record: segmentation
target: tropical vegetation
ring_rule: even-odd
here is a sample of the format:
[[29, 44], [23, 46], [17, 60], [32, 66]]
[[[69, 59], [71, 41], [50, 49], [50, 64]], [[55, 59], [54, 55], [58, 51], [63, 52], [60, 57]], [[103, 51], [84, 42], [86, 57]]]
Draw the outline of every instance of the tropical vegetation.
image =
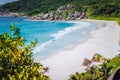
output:
[[21, 12], [25, 13], [29, 15], [33, 15], [43, 13], [47, 13], [51, 11], [56, 11], [59, 7], [63, 5], [72, 4], [74, 5], [74, 9], [73, 10], [77, 11], [86, 12], [90, 19], [98, 19], [111, 20], [115, 20], [119, 22], [120, 24], [120, 0], [19, 0], [17, 1], [3, 5], [0, 6], [0, 11], [5, 12], [3, 11], [17, 12]]
[[34, 47], [37, 41], [32, 41], [30, 45], [25, 45], [24, 42], [25, 41], [24, 37], [20, 36], [20, 29], [15, 27], [14, 27], [13, 23], [10, 27], [12, 34], [9, 34], [5, 32], [1, 34], [0, 35], [0, 80], [49, 80], [49, 77], [46, 75], [45, 74], [48, 69], [49, 68], [45, 68], [42, 64], [36, 62], [35, 63], [33, 58], [32, 55], [33, 55], [32, 50]]
[[119, 65], [120, 61], [120, 55], [117, 56], [112, 59], [111, 59], [104, 63], [99, 66], [96, 66], [94, 65], [87, 68], [86, 67], [86, 72], [82, 73], [77, 72], [74, 74], [70, 76], [69, 80], [107, 80], [110, 76], [116, 69], [120, 67], [120, 63]]

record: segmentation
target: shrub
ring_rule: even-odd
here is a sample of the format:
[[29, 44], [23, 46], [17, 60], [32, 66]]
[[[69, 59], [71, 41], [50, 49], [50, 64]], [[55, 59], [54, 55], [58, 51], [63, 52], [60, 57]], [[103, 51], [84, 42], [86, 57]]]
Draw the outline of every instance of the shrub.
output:
[[44, 68], [40, 63], [34, 62], [34, 60], [32, 56], [33, 52], [32, 54], [32, 49], [33, 49], [37, 41], [35, 41], [31, 42], [31, 44], [26, 46], [25, 44], [24, 46], [24, 37], [20, 36], [20, 30], [19, 28], [15, 28], [13, 24], [10, 27], [12, 33], [11, 35], [5, 32], [2, 34], [0, 34], [0, 80], [49, 80], [49, 77], [45, 75], [45, 71], [46, 72], [48, 68]]

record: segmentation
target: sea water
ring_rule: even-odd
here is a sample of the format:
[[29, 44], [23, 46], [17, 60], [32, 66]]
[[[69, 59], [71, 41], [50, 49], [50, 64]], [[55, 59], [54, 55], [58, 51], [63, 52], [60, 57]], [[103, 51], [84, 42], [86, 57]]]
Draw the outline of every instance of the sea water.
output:
[[75, 46], [80, 43], [82, 44], [84, 40], [86, 40], [91, 37], [88, 33], [91, 31], [92, 31], [99, 28], [95, 24], [88, 22], [65, 21], [32, 21], [28, 19], [24, 18], [10, 17], [0, 17], [0, 34], [4, 32], [6, 32], [10, 33], [10, 24], [13, 23], [16, 27], [20, 28], [21, 35], [25, 37], [25, 45], [32, 43], [30, 42], [36, 39], [38, 40], [38, 42], [36, 46], [33, 50], [33, 56], [35, 60], [42, 59], [44, 59], [59, 52], [59, 51], [64, 50], [70, 49], [74, 47]]

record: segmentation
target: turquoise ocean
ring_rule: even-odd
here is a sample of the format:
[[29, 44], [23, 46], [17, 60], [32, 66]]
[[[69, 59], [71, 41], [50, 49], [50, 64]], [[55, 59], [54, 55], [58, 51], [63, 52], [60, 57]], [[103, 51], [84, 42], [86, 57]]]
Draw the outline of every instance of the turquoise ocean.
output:
[[76, 46], [76, 45], [81, 43], [82, 44], [84, 40], [86, 40], [91, 37], [88, 33], [91, 31], [95, 30], [99, 28], [96, 24], [88, 22], [68, 21], [32, 21], [26, 18], [8, 17], [0, 17], [0, 34], [4, 32], [6, 32], [10, 33], [10, 24], [13, 23], [16, 27], [20, 28], [21, 35], [25, 37], [25, 44], [27, 45], [31, 43], [31, 41], [35, 40], [36, 38], [38, 41], [38, 42], [36, 46], [33, 51], [34, 54], [33, 55], [34, 59], [43, 59], [55, 54], [62, 50], [67, 50], [73, 48], [69, 46]]

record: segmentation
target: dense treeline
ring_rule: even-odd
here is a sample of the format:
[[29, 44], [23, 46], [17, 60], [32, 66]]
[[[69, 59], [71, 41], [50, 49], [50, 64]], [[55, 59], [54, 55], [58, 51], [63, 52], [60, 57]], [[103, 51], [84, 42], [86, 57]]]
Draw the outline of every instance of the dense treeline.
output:
[[7, 11], [18, 12], [22, 12], [26, 13], [30, 15], [32, 15], [40, 13], [46, 13], [50, 11], [54, 11], [55, 10], [62, 5], [68, 4], [72, 2], [74, 0], [20, 0], [15, 2], [4, 4], [6, 5], [2, 5], [0, 8], [0, 11]]
[[75, 6], [76, 10], [85, 11], [87, 11], [88, 15], [91, 16], [98, 16], [111, 17], [109, 16], [114, 17], [118, 17], [119, 16], [120, 18], [120, 0], [77, 0], [73, 1], [73, 3], [76, 7]]
[[81, 11], [87, 11], [87, 13], [91, 18], [91, 16], [96, 17], [96, 16], [111, 17], [120, 17], [120, 0], [21, 0], [14, 2], [5, 4], [5, 5], [0, 6], [0, 11], [7, 11], [18, 12], [22, 12], [26, 13], [30, 15], [32, 15], [40, 13], [46, 13], [50, 11], [54, 11], [59, 7], [62, 5], [71, 4], [72, 4], [76, 7], [75, 8], [74, 10]]

